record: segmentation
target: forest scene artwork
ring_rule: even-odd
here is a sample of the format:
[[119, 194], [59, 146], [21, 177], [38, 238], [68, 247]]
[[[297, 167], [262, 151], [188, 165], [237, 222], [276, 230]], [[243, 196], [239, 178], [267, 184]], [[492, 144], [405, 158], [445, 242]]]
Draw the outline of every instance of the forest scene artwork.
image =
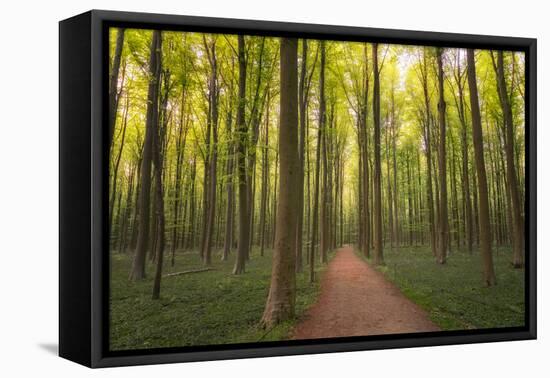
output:
[[108, 114], [109, 182], [109, 349], [119, 351], [345, 337], [521, 327], [525, 326], [525, 199], [526, 193], [525, 52], [278, 37], [121, 28], [109, 28]]

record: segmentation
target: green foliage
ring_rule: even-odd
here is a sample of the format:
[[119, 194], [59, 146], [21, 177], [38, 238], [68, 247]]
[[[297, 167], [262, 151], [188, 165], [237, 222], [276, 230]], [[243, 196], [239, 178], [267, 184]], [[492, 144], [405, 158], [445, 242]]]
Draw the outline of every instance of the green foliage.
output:
[[[247, 272], [242, 275], [232, 275], [233, 256], [226, 262], [220, 261], [219, 255], [214, 257], [211, 271], [187, 274], [163, 278], [163, 285], [160, 300], [151, 300], [151, 289], [153, 274], [153, 266], [149, 263], [147, 280], [135, 283], [129, 282], [127, 278], [131, 262], [131, 256], [113, 253], [111, 260], [111, 314], [110, 343], [112, 350], [119, 350], [198, 345], [227, 344], [287, 339], [295, 321], [284, 323], [272, 329], [265, 330], [257, 326], [263, 312], [271, 275], [271, 250], [266, 250], [264, 257], [259, 256], [259, 252], [253, 249], [251, 258], [247, 263]], [[319, 282], [310, 284], [307, 273], [297, 274], [296, 308], [297, 320], [316, 299], [320, 288]], [[200, 258], [196, 252], [177, 253], [175, 267], [170, 267], [169, 260], [164, 268], [165, 274], [203, 268]], [[325, 268], [319, 267], [319, 271]]]
[[453, 251], [444, 265], [436, 264], [429, 248], [423, 247], [408, 247], [406, 248], [385, 249], [384, 254], [386, 265], [379, 268], [387, 278], [399, 287], [403, 294], [426, 310], [429, 314], [432, 321], [444, 330], [456, 330], [524, 326], [524, 271], [512, 269], [510, 262], [512, 258], [510, 248], [499, 248], [495, 250], [494, 258], [497, 286], [484, 288], [481, 281], [481, 258], [476, 250], [472, 255], [465, 251]]

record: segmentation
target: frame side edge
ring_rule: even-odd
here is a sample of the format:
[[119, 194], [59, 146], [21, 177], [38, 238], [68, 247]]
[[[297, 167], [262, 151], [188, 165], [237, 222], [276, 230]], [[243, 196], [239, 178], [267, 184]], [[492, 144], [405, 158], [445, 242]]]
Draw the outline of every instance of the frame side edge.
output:
[[89, 166], [90, 135], [89, 131], [90, 117], [90, 12], [59, 22], [59, 356], [90, 367], [91, 324], [90, 313], [91, 309], [90, 292], [91, 279], [90, 260], [90, 184]]

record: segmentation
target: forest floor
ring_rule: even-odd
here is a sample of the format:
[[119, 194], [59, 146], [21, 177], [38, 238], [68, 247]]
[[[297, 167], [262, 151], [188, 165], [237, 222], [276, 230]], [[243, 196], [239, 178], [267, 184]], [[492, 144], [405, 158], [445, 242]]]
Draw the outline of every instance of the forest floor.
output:
[[[493, 246], [494, 267], [498, 285], [491, 287], [484, 287], [482, 280], [482, 266], [481, 257], [477, 248], [471, 253], [465, 250], [457, 249], [454, 245], [445, 265], [436, 264], [430, 248], [425, 246], [404, 246], [393, 248], [384, 248], [385, 264], [377, 268], [384, 276], [398, 287], [405, 296], [428, 312], [431, 320], [443, 330], [455, 330], [512, 327], [519, 327], [524, 325], [525, 318], [524, 269], [512, 269], [512, 252], [510, 246]], [[360, 252], [356, 251], [357, 256], [370, 263]]]
[[383, 274], [370, 266], [358, 257], [350, 245], [339, 249], [322, 277], [321, 286], [321, 293], [317, 302], [307, 312], [304, 319], [295, 329], [293, 333], [293, 339], [305, 339], [404, 333], [436, 331], [440, 328], [430, 320], [428, 314], [421, 308], [403, 295], [397, 287], [386, 279]]
[[[139, 282], [129, 282], [128, 275], [132, 263], [131, 254], [111, 253], [110, 342], [112, 350], [117, 350], [258, 342], [286, 339], [300, 317], [318, 298], [320, 287], [319, 282], [309, 283], [308, 268], [296, 276], [296, 318], [268, 330], [259, 327], [269, 289], [271, 274], [272, 250], [266, 250], [264, 256], [260, 256], [257, 246], [253, 248], [250, 259], [246, 265], [246, 273], [238, 276], [232, 274], [235, 256], [233, 250], [228, 261], [221, 261], [219, 251], [213, 253], [211, 270], [194, 273], [163, 277], [161, 287], [161, 296], [159, 300], [151, 300], [154, 271], [154, 264], [147, 263], [147, 278]], [[169, 253], [165, 256], [164, 274], [168, 274], [204, 268], [197, 251], [177, 251], [175, 267], [171, 266]], [[321, 276], [327, 265], [316, 263], [316, 276]]]
[[[148, 262], [146, 280], [137, 283], [129, 282], [128, 275], [131, 265], [131, 254], [111, 253], [110, 342], [112, 350], [243, 343], [305, 338], [359, 335], [436, 330], [458, 330], [522, 326], [524, 322], [524, 270], [512, 269], [510, 247], [495, 248], [494, 257], [497, 286], [489, 288], [483, 287], [481, 277], [481, 263], [479, 253], [453, 250], [445, 265], [436, 264], [429, 248], [425, 246], [413, 247], [384, 248], [385, 265], [373, 268], [370, 261], [349, 246], [329, 254], [329, 266], [317, 263], [316, 276], [320, 278], [312, 285], [306, 271], [296, 275], [296, 318], [267, 331], [258, 326], [263, 312], [271, 275], [271, 249], [262, 257], [256, 247], [247, 263], [245, 275], [233, 276], [234, 253], [227, 262], [221, 261], [218, 252], [213, 257], [211, 271], [163, 277], [160, 300], [151, 300], [154, 265]], [[197, 251], [179, 251], [176, 255], [175, 267], [170, 267], [170, 257], [166, 255], [164, 271], [167, 274], [203, 268]]]

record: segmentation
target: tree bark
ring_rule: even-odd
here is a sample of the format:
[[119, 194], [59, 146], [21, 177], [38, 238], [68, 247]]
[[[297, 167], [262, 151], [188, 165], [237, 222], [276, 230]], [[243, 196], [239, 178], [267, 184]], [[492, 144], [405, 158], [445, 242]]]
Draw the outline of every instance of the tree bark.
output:
[[141, 171], [140, 205], [140, 215], [137, 246], [130, 274], [130, 279], [134, 281], [145, 279], [145, 262], [147, 247], [149, 243], [150, 221], [151, 168], [154, 134], [158, 128], [158, 105], [161, 65], [161, 32], [156, 30], [153, 34], [150, 51], [148, 95], [146, 117], [146, 129]]
[[238, 134], [238, 140], [237, 163], [239, 195], [239, 236], [237, 254], [233, 274], [241, 274], [245, 272], [245, 264], [249, 246], [249, 228], [250, 224], [249, 219], [248, 204], [246, 156], [247, 136], [247, 128], [245, 120], [246, 92], [246, 74], [245, 45], [244, 36], [238, 35], [238, 42], [239, 81], [238, 92], [237, 123]]
[[470, 92], [470, 100], [472, 120], [472, 131], [477, 174], [477, 178], [479, 197], [479, 230], [480, 248], [483, 264], [483, 281], [486, 286], [492, 286], [496, 284], [496, 279], [494, 271], [491, 241], [491, 235], [489, 215], [489, 207], [487, 183], [483, 147], [483, 137], [479, 104], [476, 73], [474, 51], [473, 49], [467, 49], [468, 81]]
[[[164, 196], [162, 179], [163, 175], [163, 166], [160, 149], [161, 149], [161, 142], [159, 133], [160, 129], [153, 132], [153, 164], [155, 168], [155, 177], [156, 181], [155, 185], [157, 206], [156, 207], [157, 214], [153, 214], [156, 216], [158, 223], [158, 234], [156, 264], [157, 262], [155, 273], [153, 288], [152, 299], [159, 299], [164, 256], [165, 234]], [[162, 36], [160, 36], [158, 48], [159, 52], [159, 61], [161, 56]], [[161, 65], [160, 61], [159, 66]]]
[[320, 259], [321, 263], [326, 263], [328, 246], [328, 224], [327, 203], [328, 199], [327, 186], [327, 171], [328, 167], [327, 156], [327, 137], [326, 114], [325, 78], [326, 50], [325, 41], [321, 41], [321, 54], [319, 92], [320, 92], [319, 99], [319, 126], [321, 130], [321, 151], [322, 169], [318, 172], [319, 176], [322, 173], [323, 180], [322, 185], [322, 194], [320, 214]]
[[303, 268], [302, 254], [303, 244], [303, 224], [304, 202], [304, 172], [305, 154], [306, 122], [307, 96], [306, 89], [307, 67], [308, 44], [307, 39], [303, 39], [302, 44], [301, 65], [298, 97], [299, 105], [299, 158], [298, 188], [299, 194], [297, 227], [296, 236], [296, 272], [302, 272]]
[[381, 182], [381, 157], [380, 146], [381, 142], [380, 137], [380, 90], [379, 75], [378, 52], [378, 43], [372, 44], [373, 58], [374, 81], [373, 92], [373, 106], [374, 128], [374, 264], [379, 265], [384, 264], [383, 251], [382, 207]]
[[512, 107], [510, 101], [510, 95], [508, 92], [504, 69], [504, 57], [502, 51], [497, 51], [497, 61], [495, 65], [495, 69], [497, 77], [497, 85], [500, 102], [504, 119], [505, 131], [505, 135], [506, 175], [511, 199], [512, 221], [512, 230], [513, 264], [514, 268], [522, 268], [524, 265], [524, 245], [523, 224], [516, 172], [514, 154], [514, 131]]
[[118, 84], [118, 80], [120, 68], [124, 39], [125, 28], [118, 28], [117, 33], [115, 49], [110, 76], [109, 89], [109, 151], [112, 146], [116, 120], [116, 115], [119, 101]]
[[218, 77], [218, 72], [215, 41], [209, 44], [205, 42], [205, 49], [206, 49], [211, 70], [209, 81], [208, 97], [209, 101], [208, 107], [210, 124], [209, 128], [212, 133], [212, 143], [207, 144], [209, 149], [205, 153], [209, 155], [208, 162], [208, 167], [209, 171], [208, 178], [208, 190], [207, 188], [208, 203], [206, 215], [205, 230], [204, 244], [202, 252], [203, 264], [207, 266], [211, 265], [212, 241], [213, 237], [216, 209], [217, 180], [218, 130], [218, 100], [219, 96]]
[[298, 196], [296, 189], [298, 182], [298, 112], [297, 89], [297, 39], [282, 38], [280, 49], [280, 83], [281, 87], [280, 102], [280, 120], [279, 139], [280, 161], [280, 179], [276, 242], [273, 257], [271, 284], [266, 306], [261, 323], [267, 328], [290, 319], [294, 318], [295, 294], [296, 287], [295, 278], [295, 251]]
[[437, 260], [439, 264], [445, 264], [448, 250], [449, 234], [447, 186], [446, 162], [446, 105], [444, 95], [443, 51], [443, 48], [438, 48], [437, 53], [438, 81], [438, 86], [439, 100], [438, 105], [439, 139], [439, 181], [440, 197], [438, 228], [438, 253]]

